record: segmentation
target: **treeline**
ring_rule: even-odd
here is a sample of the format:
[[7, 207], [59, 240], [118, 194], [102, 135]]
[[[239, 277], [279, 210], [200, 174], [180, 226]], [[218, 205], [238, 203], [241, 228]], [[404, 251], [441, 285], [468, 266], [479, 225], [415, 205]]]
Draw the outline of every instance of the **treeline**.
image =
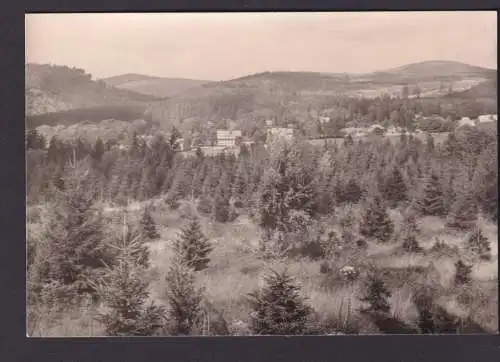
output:
[[[175, 153], [174, 146], [177, 133], [169, 140], [157, 135], [150, 146], [134, 137], [130, 151], [117, 150], [98, 139], [93, 146], [80, 139], [71, 144], [52, 139], [47, 151], [35, 151], [34, 148], [43, 148], [38, 136], [33, 131], [28, 137], [28, 179], [29, 199], [34, 203], [49, 197], [54, 178], [60, 178], [62, 183], [75, 161], [91, 165], [88, 176], [93, 180], [92, 190], [97, 191], [100, 199], [123, 204], [127, 199], [144, 200], [165, 194], [173, 206], [176, 201], [187, 197], [198, 199], [201, 204], [234, 203], [250, 208], [269, 184], [282, 183], [277, 189], [295, 196], [292, 206], [299, 202], [300, 206], [293, 206], [310, 214], [330, 212], [336, 203], [349, 202], [357, 203], [372, 188], [388, 202], [405, 200], [409, 204], [417, 202], [423, 186], [434, 177], [442, 196], [444, 216], [462, 196], [470, 193], [472, 198], [484, 213], [493, 216], [496, 212], [496, 143], [494, 135], [469, 127], [449, 134], [444, 144], [435, 145], [431, 135], [425, 143], [413, 137], [401, 136], [401, 142], [393, 145], [388, 141], [354, 141], [347, 136], [342, 147], [326, 143], [324, 147], [315, 147], [304, 142], [276, 147], [270, 152], [257, 148], [253, 153], [243, 145], [238, 157], [222, 154], [215, 157], [205, 157], [199, 149], [194, 157], [184, 157]], [[393, 188], [400, 189], [402, 200], [393, 200]], [[306, 193], [307, 207], [301, 203], [302, 198], [294, 193], [300, 191]]]
[[130, 106], [119, 105], [115, 106], [109, 106], [86, 108], [81, 108], [57, 112], [28, 116], [26, 118], [26, 127], [29, 129], [33, 129], [42, 125], [54, 126], [59, 125], [70, 125], [86, 121], [98, 123], [99, 122], [106, 119], [118, 119], [122, 121], [131, 121], [143, 118], [146, 107], [147, 106], [141, 105]]

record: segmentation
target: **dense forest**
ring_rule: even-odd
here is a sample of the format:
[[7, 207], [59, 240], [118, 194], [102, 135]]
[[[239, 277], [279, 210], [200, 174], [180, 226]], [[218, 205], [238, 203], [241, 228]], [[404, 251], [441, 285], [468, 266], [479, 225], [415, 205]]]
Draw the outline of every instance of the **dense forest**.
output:
[[[478, 281], [471, 275], [473, 267], [489, 265], [495, 258], [484, 226], [497, 221], [498, 184], [496, 135], [468, 126], [449, 133], [445, 142], [437, 144], [429, 133], [426, 142], [403, 134], [397, 144], [381, 139], [355, 140], [346, 136], [342, 145], [326, 142], [319, 147], [300, 140], [241, 148], [238, 155], [205, 156], [200, 148], [188, 158], [175, 150], [177, 132], [168, 139], [158, 135], [149, 146], [132, 134], [131, 150], [120, 150], [98, 138], [93, 145], [82, 139], [67, 143], [53, 137], [48, 144], [35, 130], [27, 133], [28, 273], [28, 324], [31, 334], [48, 334], [40, 329], [49, 314], [53, 324], [75, 311], [91, 310], [100, 327], [99, 331], [74, 333], [116, 335], [268, 334], [405, 333], [451, 333], [486, 332], [498, 329], [491, 315], [498, 281]], [[409, 129], [419, 102], [408, 108], [406, 100], [390, 101], [383, 98], [344, 106], [354, 114], [373, 115], [373, 121], [388, 118]], [[443, 235], [428, 242], [425, 225], [444, 219], [444, 229], [465, 241], [458, 246], [447, 243]], [[260, 278], [258, 271], [267, 269], [261, 286], [245, 291], [233, 278]], [[426, 261], [421, 264], [390, 267], [382, 261], [392, 257]], [[244, 219], [254, 230], [246, 243], [235, 242]], [[442, 298], [452, 298], [467, 313], [454, 313], [441, 305]], [[155, 253], [150, 245], [168, 235], [167, 254]], [[451, 265], [453, 280], [445, 280], [436, 262]], [[219, 289], [227, 277], [233, 290], [229, 301]], [[405, 310], [395, 313], [395, 296], [407, 298]], [[343, 301], [334, 314], [329, 309], [335, 299]], [[178, 215], [177, 221], [158, 221]], [[134, 213], [132, 205], [139, 205], [139, 216]], [[413, 292], [405, 295], [409, 284]]]

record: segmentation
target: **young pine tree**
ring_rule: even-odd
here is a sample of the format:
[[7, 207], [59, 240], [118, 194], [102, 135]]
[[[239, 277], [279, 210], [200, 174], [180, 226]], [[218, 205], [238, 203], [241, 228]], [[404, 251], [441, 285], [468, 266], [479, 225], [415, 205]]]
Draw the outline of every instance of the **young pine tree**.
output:
[[403, 234], [403, 240], [402, 247], [404, 251], [409, 252], [421, 252], [423, 249], [419, 244], [417, 240], [418, 228], [416, 222], [416, 216], [412, 211], [407, 211], [404, 216], [403, 229], [404, 227]]
[[394, 230], [394, 224], [388, 214], [387, 209], [380, 196], [376, 195], [370, 199], [365, 210], [362, 221], [360, 225], [360, 234], [366, 237], [372, 237], [384, 242], [390, 239]]
[[307, 331], [309, 318], [312, 313], [312, 309], [306, 305], [300, 295], [300, 288], [293, 284], [293, 279], [284, 272], [282, 273], [274, 272], [266, 278], [266, 286], [260, 291], [254, 292], [249, 295], [249, 301], [253, 311], [251, 315], [251, 328], [254, 333], [265, 335], [295, 335], [302, 334]]
[[202, 290], [195, 287], [195, 276], [192, 268], [187, 265], [183, 259], [182, 255], [176, 254], [167, 274], [166, 278], [167, 286], [166, 296], [169, 306], [168, 314], [170, 318], [169, 323], [169, 330], [172, 335], [190, 335], [195, 331], [200, 321], [202, 294]]
[[432, 173], [429, 178], [426, 182], [421, 196], [417, 202], [417, 208], [422, 215], [439, 216], [443, 216], [445, 212], [444, 196], [441, 184], [440, 184], [438, 176], [434, 173]]
[[472, 266], [468, 265], [465, 264], [462, 260], [458, 260], [455, 264], [456, 271], [454, 281], [457, 286], [466, 284], [470, 283], [471, 279]]
[[447, 222], [447, 226], [457, 229], [462, 230], [469, 230], [473, 228], [477, 219], [478, 213], [478, 209], [476, 201], [472, 196], [466, 195], [467, 196], [460, 197], [453, 205]]
[[150, 240], [158, 239], [160, 236], [156, 228], [156, 224], [151, 214], [150, 209], [146, 206], [142, 215], [140, 222], [140, 227], [141, 231], [145, 238], [149, 239]]
[[469, 237], [467, 241], [467, 245], [470, 250], [482, 260], [491, 260], [491, 247], [488, 238], [486, 238], [480, 228], [476, 227]]
[[124, 224], [123, 236], [113, 242], [112, 246], [116, 251], [116, 259], [113, 265], [107, 267], [105, 271], [93, 284], [105, 307], [106, 311], [98, 315], [97, 319], [104, 325], [106, 334], [110, 336], [149, 336], [154, 335], [163, 327], [164, 309], [151, 303], [148, 306], [147, 301], [149, 297], [148, 284], [144, 274], [144, 247], [140, 237], [131, 237], [132, 233]]
[[53, 218], [48, 225], [45, 237], [46, 257], [44, 261], [46, 274], [44, 277], [67, 286], [74, 286], [78, 292], [92, 291], [86, 280], [104, 267], [105, 263], [111, 262], [111, 254], [103, 242], [102, 217], [99, 211], [95, 206], [91, 195], [83, 185], [75, 189], [69, 186], [67, 192], [58, 194], [59, 198], [58, 204], [53, 210]]
[[384, 197], [388, 202], [390, 206], [394, 207], [407, 199], [407, 188], [400, 170], [398, 166], [394, 166], [391, 173], [390, 173], [385, 181], [383, 191], [384, 189]]
[[363, 309], [364, 312], [387, 313], [390, 311], [390, 305], [387, 299], [391, 297], [392, 293], [387, 289], [383, 281], [377, 276], [372, 274], [370, 275], [366, 284], [367, 289], [365, 294], [360, 300], [369, 304], [368, 308]]
[[403, 250], [407, 252], [413, 252], [415, 253], [420, 252], [423, 250], [419, 243], [418, 242], [414, 233], [409, 233], [404, 236], [402, 246]]
[[179, 238], [174, 245], [175, 251], [184, 262], [189, 267], [196, 271], [199, 271], [207, 268], [209, 261], [208, 254], [212, 251], [212, 247], [209, 241], [201, 231], [201, 227], [197, 218], [192, 218], [182, 230], [182, 232], [179, 236]]

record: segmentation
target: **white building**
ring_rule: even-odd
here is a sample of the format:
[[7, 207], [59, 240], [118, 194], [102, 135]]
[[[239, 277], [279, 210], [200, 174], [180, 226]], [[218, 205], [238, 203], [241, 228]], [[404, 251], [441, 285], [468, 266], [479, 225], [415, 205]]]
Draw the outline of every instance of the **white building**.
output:
[[490, 115], [480, 115], [478, 118], [478, 123], [483, 123], [496, 122], [497, 120], [497, 116], [496, 114], [492, 114]]
[[321, 124], [324, 124], [330, 122], [330, 117], [323, 116], [319, 116], [319, 118], [318, 119]]
[[464, 117], [458, 121], [458, 127], [469, 126], [473, 127], [475, 126], [475, 122], [468, 117]]
[[239, 130], [235, 130], [231, 131], [227, 130], [217, 130], [217, 146], [233, 147], [234, 146], [241, 140], [242, 136], [242, 132]]
[[293, 139], [295, 130], [292, 128], [288, 128], [274, 127], [267, 130], [267, 142], [271, 142], [278, 139], [283, 139], [287, 141], [291, 141]]
[[180, 138], [175, 141], [176, 152], [177, 151], [181, 151], [180, 152], [184, 151], [184, 146], [185, 142], [184, 138]]

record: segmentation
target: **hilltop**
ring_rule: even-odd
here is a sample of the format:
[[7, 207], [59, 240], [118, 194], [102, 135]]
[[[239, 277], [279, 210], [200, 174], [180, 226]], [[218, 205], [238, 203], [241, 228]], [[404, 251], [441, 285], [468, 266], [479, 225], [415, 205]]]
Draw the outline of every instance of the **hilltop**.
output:
[[210, 83], [190, 89], [183, 93], [166, 100], [155, 103], [153, 113], [155, 118], [162, 123], [180, 122], [185, 119], [196, 117], [200, 119], [213, 119], [228, 118], [232, 119], [247, 118], [251, 119], [273, 117], [281, 117], [286, 113], [291, 118], [299, 118], [305, 121], [309, 119], [308, 109], [329, 109], [334, 99], [357, 98], [376, 98], [386, 95], [401, 97], [404, 87], [408, 87], [410, 98], [417, 96], [415, 89], [419, 89], [420, 97], [428, 99], [436, 99], [449, 93], [466, 91], [496, 77], [496, 70], [477, 67], [457, 62], [439, 61], [410, 64], [389, 70], [367, 74], [357, 75], [330, 73], [281, 71], [277, 72], [263, 72], [230, 80]]
[[172, 96], [186, 91], [191, 88], [200, 86], [209, 83], [211, 81], [179, 78], [172, 78], [158, 77], [132, 73], [100, 79], [104, 82], [109, 85], [122, 89], [133, 91], [139, 93], [163, 98]]
[[159, 98], [123, 89], [119, 89], [108, 85], [101, 81], [93, 80], [91, 74], [87, 73], [82, 69], [52, 65], [31, 63], [25, 66], [25, 82], [26, 112], [27, 116], [86, 108], [114, 106], [143, 106], [149, 102], [157, 100]]

